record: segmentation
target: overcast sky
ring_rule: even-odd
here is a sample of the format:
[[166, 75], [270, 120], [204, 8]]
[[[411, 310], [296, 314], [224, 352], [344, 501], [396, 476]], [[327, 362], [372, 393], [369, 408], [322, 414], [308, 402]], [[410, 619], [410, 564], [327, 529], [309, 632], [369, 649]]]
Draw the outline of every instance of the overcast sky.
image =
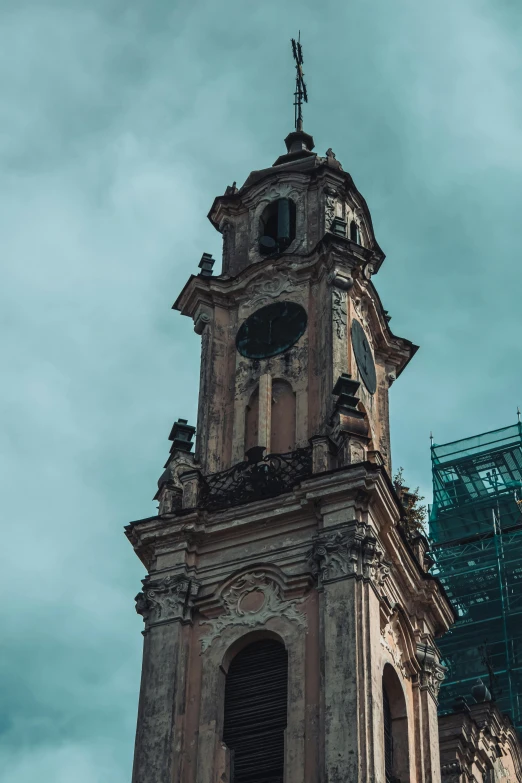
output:
[[289, 40], [301, 27], [310, 104], [305, 108], [305, 129], [314, 135], [319, 154], [331, 146], [369, 204], [378, 241], [388, 257], [375, 280], [395, 333], [419, 344], [422, 348], [391, 391], [392, 445], [395, 466], [403, 465], [408, 482], [430, 492], [429, 432], [439, 443], [516, 422], [516, 406], [522, 405], [520, 343], [522, 204], [522, 5], [516, 0], [320, 0], [185, 0], [32, 0], [0, 0], [0, 201], [2, 365], [1, 491], [3, 532], [0, 569], [3, 577], [0, 742], [0, 783], [129, 783], [141, 660], [141, 621], [133, 607], [144, 571], [123, 534], [123, 524], [156, 511], [151, 500], [168, 451], [170, 426], [180, 416], [195, 422], [200, 342], [189, 321], [169, 309], [204, 250], [220, 258], [221, 240], [205, 217], [214, 199], [235, 179], [240, 185], [251, 170], [270, 165], [284, 150], [283, 139], [293, 124], [293, 74]]

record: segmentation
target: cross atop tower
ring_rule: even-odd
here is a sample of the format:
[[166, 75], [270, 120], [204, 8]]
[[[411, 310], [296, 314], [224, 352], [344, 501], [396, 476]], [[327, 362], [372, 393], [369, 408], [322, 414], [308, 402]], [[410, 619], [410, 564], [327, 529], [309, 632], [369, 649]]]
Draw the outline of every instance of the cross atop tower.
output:
[[296, 131], [303, 131], [302, 105], [303, 101], [307, 103], [308, 101], [307, 89], [304, 80], [302, 47], [300, 41], [300, 32], [299, 30], [298, 40], [291, 39], [292, 49], [296, 70], [296, 86], [294, 94], [295, 120], [295, 127]]

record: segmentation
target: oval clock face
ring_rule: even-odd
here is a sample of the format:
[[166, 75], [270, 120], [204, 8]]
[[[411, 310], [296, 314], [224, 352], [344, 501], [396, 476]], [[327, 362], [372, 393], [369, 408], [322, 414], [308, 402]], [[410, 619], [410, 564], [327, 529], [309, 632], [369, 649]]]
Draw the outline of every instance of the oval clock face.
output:
[[351, 328], [352, 345], [359, 372], [364, 383], [369, 393], [373, 395], [377, 387], [377, 383], [375, 366], [370, 346], [363, 328], [359, 321], [353, 320]]
[[301, 305], [293, 302], [284, 301], [274, 303], [261, 308], [248, 317], [241, 326], [236, 337], [236, 346], [240, 354], [248, 358], [257, 359], [268, 358], [285, 352], [295, 344], [306, 330], [307, 322], [307, 313]]

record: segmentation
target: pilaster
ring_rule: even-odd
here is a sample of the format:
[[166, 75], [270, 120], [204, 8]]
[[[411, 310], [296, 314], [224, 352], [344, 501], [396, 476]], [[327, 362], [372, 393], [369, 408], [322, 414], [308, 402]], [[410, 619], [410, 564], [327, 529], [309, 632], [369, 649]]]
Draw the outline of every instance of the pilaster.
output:
[[179, 778], [178, 774], [181, 761], [182, 731], [179, 721], [184, 712], [188, 654], [190, 643], [189, 627], [192, 621], [193, 602], [199, 589], [199, 583], [188, 575], [162, 577], [158, 580], [148, 578], [144, 580], [144, 588], [136, 597], [136, 611], [143, 616], [145, 624], [142, 672], [132, 782], [137, 783], [161, 783]]

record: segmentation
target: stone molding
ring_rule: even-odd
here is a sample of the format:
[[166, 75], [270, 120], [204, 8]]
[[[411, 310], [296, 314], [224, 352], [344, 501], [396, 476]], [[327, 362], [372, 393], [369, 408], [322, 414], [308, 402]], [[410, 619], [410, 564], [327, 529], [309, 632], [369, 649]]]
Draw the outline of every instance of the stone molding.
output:
[[150, 576], [143, 580], [143, 590], [135, 597], [136, 605], [136, 612], [142, 616], [147, 629], [155, 625], [162, 624], [175, 621], [185, 623], [192, 621], [194, 601], [201, 585], [194, 579], [186, 575], [178, 575], [176, 576], [167, 576], [158, 581], [152, 581]]
[[320, 585], [348, 578], [356, 578], [371, 582], [377, 586], [381, 586], [389, 574], [389, 565], [384, 559], [384, 553], [370, 527], [364, 524], [358, 524], [348, 529], [344, 528], [320, 535], [314, 542], [312, 547], [306, 556], [314, 574], [318, 579]]
[[[232, 582], [222, 593], [220, 597], [220, 603], [225, 612], [215, 619], [201, 620], [200, 625], [208, 626], [209, 630], [201, 639], [202, 652], [206, 651], [225, 628], [233, 626], [244, 626], [250, 628], [262, 626], [269, 620], [276, 617], [283, 617], [303, 628], [307, 627], [305, 615], [297, 610], [298, 601], [289, 601], [284, 599], [281, 587], [272, 575], [261, 569], [239, 575]], [[248, 606], [249, 596], [254, 602]]]

